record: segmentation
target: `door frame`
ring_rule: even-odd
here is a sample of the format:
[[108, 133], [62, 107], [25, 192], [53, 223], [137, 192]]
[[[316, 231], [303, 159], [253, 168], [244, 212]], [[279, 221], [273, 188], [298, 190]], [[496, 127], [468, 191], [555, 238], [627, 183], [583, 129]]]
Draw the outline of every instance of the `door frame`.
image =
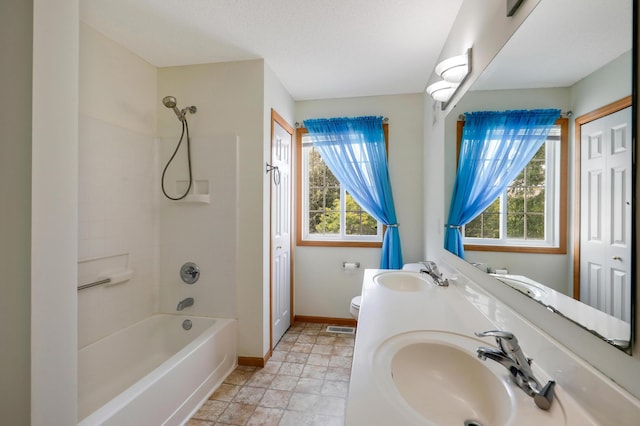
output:
[[574, 225], [573, 230], [574, 234], [573, 243], [573, 298], [580, 301], [580, 232], [581, 222], [580, 224], [581, 212], [580, 205], [581, 199], [581, 126], [588, 123], [619, 111], [628, 107], [632, 106], [632, 96], [628, 96], [619, 100], [596, 109], [575, 119], [574, 144], [574, 165], [575, 169], [574, 174]]
[[[272, 222], [271, 218], [272, 208], [272, 192], [271, 175], [269, 175], [269, 267], [269, 344], [270, 352], [273, 351], [273, 278], [272, 264], [273, 260], [272, 237]], [[294, 246], [293, 232], [295, 228], [294, 224], [293, 207], [295, 203], [293, 197], [293, 180], [290, 179], [291, 184], [289, 189], [291, 202], [290, 209], [291, 209], [290, 216], [291, 217], [289, 234], [290, 244], [290, 309], [290, 323], [293, 324], [294, 316]], [[279, 114], [271, 107], [271, 122], [269, 158], [271, 163], [273, 162], [272, 154], [275, 123], [284, 128], [291, 136], [290, 152], [291, 164], [291, 174], [293, 175], [295, 165], [293, 161], [294, 139], [294, 128]]]

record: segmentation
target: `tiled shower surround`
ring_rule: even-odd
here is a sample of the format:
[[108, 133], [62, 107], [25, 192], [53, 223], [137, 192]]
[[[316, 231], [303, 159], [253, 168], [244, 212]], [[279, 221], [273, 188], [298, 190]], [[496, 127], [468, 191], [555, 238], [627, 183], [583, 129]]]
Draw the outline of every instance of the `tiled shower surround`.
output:
[[238, 366], [204, 404], [186, 426], [238, 425], [259, 425], [300, 426], [307, 425], [330, 426], [342, 426], [344, 422], [355, 336], [351, 334], [327, 332], [327, 324], [305, 323], [296, 323], [286, 333], [274, 349], [272, 356], [264, 368]]

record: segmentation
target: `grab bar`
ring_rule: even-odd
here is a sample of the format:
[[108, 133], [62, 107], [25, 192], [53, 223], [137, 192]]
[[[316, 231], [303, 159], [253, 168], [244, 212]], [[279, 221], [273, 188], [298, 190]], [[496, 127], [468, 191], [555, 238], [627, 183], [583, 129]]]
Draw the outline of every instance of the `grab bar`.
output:
[[78, 286], [77, 290], [79, 291], [82, 290], [96, 286], [111, 283], [111, 278], [106, 278], [94, 282]]

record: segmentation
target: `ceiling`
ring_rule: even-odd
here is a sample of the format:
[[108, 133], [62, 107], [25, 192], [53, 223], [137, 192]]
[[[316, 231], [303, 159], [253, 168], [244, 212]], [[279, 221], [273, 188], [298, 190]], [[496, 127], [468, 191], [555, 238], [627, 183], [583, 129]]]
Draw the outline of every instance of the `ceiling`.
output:
[[531, 13], [522, 25], [474, 84], [472, 90], [497, 90], [501, 89], [569, 87], [632, 48], [632, 0], [542, 0]]
[[[155, 66], [162, 67], [257, 59], [263, 58], [295, 100], [334, 98], [423, 92], [463, 0], [123, 0], [80, 0], [81, 20]], [[570, 86], [631, 48], [631, 0], [542, 0], [473, 86], [473, 90]]]
[[423, 92], [463, 0], [156, 0], [80, 0], [81, 20], [155, 66], [165, 67], [263, 58], [295, 100], [365, 96]]

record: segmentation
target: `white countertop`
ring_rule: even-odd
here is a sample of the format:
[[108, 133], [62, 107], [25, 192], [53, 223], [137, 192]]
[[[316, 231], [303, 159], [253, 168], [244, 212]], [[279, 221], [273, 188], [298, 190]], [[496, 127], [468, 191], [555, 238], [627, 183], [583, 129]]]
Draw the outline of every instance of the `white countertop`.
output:
[[[500, 312], [508, 308], [497, 301], [477, 286], [463, 279], [451, 280], [449, 287], [427, 286], [421, 291], [400, 291], [392, 290], [374, 283], [374, 275], [390, 271], [367, 269], [364, 274], [362, 300], [359, 317], [348, 402], [346, 422], [347, 426], [428, 424], [414, 412], [400, 397], [396, 398], [392, 390], [382, 388], [373, 371], [373, 360], [377, 347], [393, 336], [411, 331], [427, 330], [453, 332], [474, 338], [473, 332], [509, 328], [488, 318], [501, 318]], [[556, 387], [556, 397], [549, 413], [536, 408], [533, 400], [513, 384], [513, 396], [525, 402], [514, 423], [519, 425], [540, 424], [540, 419], [547, 415], [554, 418], [564, 417], [568, 424], [583, 425], [598, 424], [587, 415], [563, 389], [560, 382]], [[538, 379], [544, 384], [549, 379], [548, 375], [537, 366], [534, 360], [533, 369]], [[508, 370], [493, 361], [486, 361], [489, 368], [504, 371], [504, 378], [508, 381]], [[529, 357], [535, 348], [528, 349], [527, 340], [520, 339], [521, 347]], [[483, 339], [477, 346], [495, 346], [494, 339]], [[530, 416], [536, 417], [536, 422], [531, 422]]]

